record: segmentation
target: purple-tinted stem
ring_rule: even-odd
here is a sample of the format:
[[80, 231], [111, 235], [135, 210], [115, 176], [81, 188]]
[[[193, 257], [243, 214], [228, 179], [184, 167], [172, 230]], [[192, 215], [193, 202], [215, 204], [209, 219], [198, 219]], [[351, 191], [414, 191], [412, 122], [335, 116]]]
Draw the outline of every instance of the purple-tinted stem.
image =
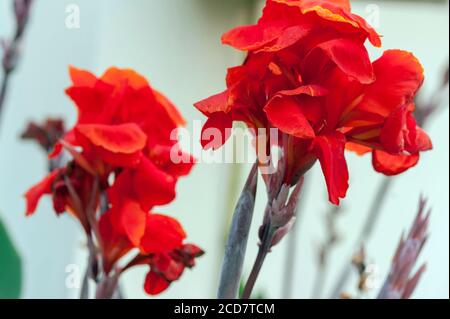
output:
[[30, 12], [33, 0], [14, 0], [13, 4], [16, 23], [16, 28], [12, 39], [0, 41], [3, 48], [2, 66], [3, 72], [2, 82], [0, 88], [0, 120], [10, 80], [10, 76], [15, 69], [18, 63], [20, 44], [27, 25], [29, 20]]

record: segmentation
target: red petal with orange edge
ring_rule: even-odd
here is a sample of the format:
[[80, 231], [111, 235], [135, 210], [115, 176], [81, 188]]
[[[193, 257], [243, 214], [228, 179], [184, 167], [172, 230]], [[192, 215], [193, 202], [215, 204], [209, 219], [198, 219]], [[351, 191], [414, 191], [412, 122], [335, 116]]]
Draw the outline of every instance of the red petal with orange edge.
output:
[[151, 213], [147, 215], [145, 232], [142, 238], [140, 248], [144, 254], [150, 254], [167, 253], [181, 246], [182, 242], [186, 237], [186, 235], [180, 223], [176, 219], [162, 215]]
[[389, 50], [384, 52], [383, 56], [373, 63], [374, 72], [376, 77], [376, 81], [366, 88], [365, 96], [359, 108], [387, 117], [396, 108], [412, 102], [424, 79], [423, 68], [418, 60], [409, 52], [397, 50]]
[[145, 292], [149, 294], [150, 295], [157, 295], [163, 292], [168, 288], [170, 284], [163, 276], [156, 273], [150, 270], [145, 279], [144, 288]]
[[125, 231], [129, 239], [135, 247], [139, 247], [140, 243], [145, 231], [146, 223], [147, 213], [142, 210], [138, 202], [130, 201], [126, 201], [120, 208], [120, 220]]
[[408, 155], [392, 155], [383, 151], [375, 150], [373, 153], [373, 166], [376, 171], [383, 174], [388, 176], [392, 176], [400, 174], [417, 165], [420, 158], [420, 154]]
[[150, 86], [149, 85], [148, 81], [141, 75], [131, 69], [121, 69], [113, 67], [109, 68], [101, 78], [103, 82], [119, 87], [131, 86], [134, 89], [138, 89]]
[[283, 31], [288, 25], [286, 21], [273, 21], [269, 23], [260, 23], [256, 25], [251, 25], [238, 27], [226, 33], [222, 37], [222, 43], [229, 45], [239, 50], [246, 51], [256, 50], [261, 48], [270, 42], [279, 38]]
[[153, 90], [156, 99], [160, 104], [167, 112], [169, 116], [174, 122], [177, 126], [184, 126], [186, 123], [186, 121], [178, 110], [172, 102], [162, 94], [159, 92], [155, 90]]
[[76, 126], [76, 130], [87, 138], [93, 145], [101, 147], [108, 151], [115, 153], [131, 154], [141, 150], [145, 147], [146, 143], [147, 137], [142, 131], [137, 124], [133, 123], [126, 123], [128, 124], [114, 125], [86, 124]]
[[345, 197], [348, 189], [348, 180], [349, 178], [347, 165], [344, 153], [346, 141], [344, 136], [340, 133], [334, 133], [333, 135], [317, 136], [314, 140], [314, 153], [319, 160], [326, 180], [329, 196], [329, 201], [336, 205], [339, 205], [340, 199]]
[[[305, 14], [309, 12], [314, 12], [323, 19], [340, 24], [347, 24], [359, 31], [365, 34], [365, 35], [374, 46], [379, 47], [381, 46], [381, 39], [379, 35], [364, 19], [357, 15], [350, 12], [350, 4], [345, 1], [338, 0], [339, 2], [327, 0], [307, 0], [303, 1], [291, 1], [291, 5], [295, 5], [300, 7], [301, 11]], [[279, 2], [290, 2], [283, 0], [273, 0]]]
[[25, 193], [26, 203], [26, 216], [32, 215], [36, 210], [38, 204], [41, 197], [47, 194], [50, 194], [52, 190], [52, 186], [55, 180], [62, 171], [62, 169], [56, 169], [42, 180], [42, 181], [35, 185], [31, 188]]
[[351, 142], [347, 142], [346, 146], [346, 150], [353, 152], [360, 156], [362, 156], [368, 153], [372, 152], [372, 149], [366, 146], [359, 144]]
[[77, 67], [69, 66], [69, 71], [70, 77], [74, 86], [81, 87], [92, 87], [96, 84], [98, 79], [95, 75], [88, 71], [76, 68]]

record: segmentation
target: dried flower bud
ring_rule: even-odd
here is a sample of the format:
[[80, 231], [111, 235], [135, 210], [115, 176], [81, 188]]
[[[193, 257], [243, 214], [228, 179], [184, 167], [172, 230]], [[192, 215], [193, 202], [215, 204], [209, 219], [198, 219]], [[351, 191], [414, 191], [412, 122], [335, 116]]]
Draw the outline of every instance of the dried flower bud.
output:
[[57, 141], [65, 134], [64, 122], [60, 119], [48, 119], [41, 125], [34, 122], [30, 122], [27, 127], [25, 131], [22, 133], [21, 138], [26, 139], [33, 140], [37, 142], [47, 153], [52, 150]]
[[296, 218], [294, 217], [289, 220], [289, 221], [286, 225], [276, 230], [273, 237], [272, 241], [271, 246], [272, 247], [278, 244], [290, 231], [294, 225], [295, 223]]

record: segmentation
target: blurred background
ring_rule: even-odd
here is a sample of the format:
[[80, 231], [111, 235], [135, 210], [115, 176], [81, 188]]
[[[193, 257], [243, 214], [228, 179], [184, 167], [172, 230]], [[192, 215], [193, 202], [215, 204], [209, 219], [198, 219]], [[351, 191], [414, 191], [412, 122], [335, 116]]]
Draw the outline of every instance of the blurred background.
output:
[[[204, 118], [191, 104], [224, 89], [226, 68], [242, 63], [244, 55], [220, 44], [221, 34], [238, 25], [253, 23], [260, 14], [263, 2], [250, 0], [36, 0], [31, 15], [31, 19], [23, 43], [20, 64], [12, 77], [0, 124], [0, 216], [22, 260], [23, 276], [21, 298], [77, 298], [78, 289], [65, 285], [72, 265], [85, 266], [85, 244], [81, 228], [67, 215], [56, 218], [49, 199], [44, 199], [34, 217], [25, 219], [23, 193], [46, 174], [47, 162], [43, 153], [35, 144], [22, 141], [19, 137], [30, 120], [41, 121], [48, 117], [63, 117], [69, 127], [76, 117], [75, 108], [63, 93], [69, 82], [67, 67], [71, 64], [100, 74], [110, 66], [129, 67], [146, 76], [154, 87], [163, 92], [177, 105], [192, 127], [192, 120]], [[370, 156], [361, 158], [347, 154], [351, 176], [349, 193], [337, 217], [328, 203], [323, 176], [317, 164], [308, 175], [299, 218], [294, 231], [269, 255], [257, 284], [256, 292], [267, 298], [292, 298], [329, 297], [342, 270], [349, 264], [357, 246], [357, 239], [366, 220], [373, 200], [381, 185], [385, 186], [386, 178], [374, 172], [371, 166]], [[432, 208], [430, 236], [419, 262], [427, 262], [427, 270], [414, 294], [414, 298], [449, 298], [449, 117], [446, 97], [442, 110], [429, 119], [426, 128], [433, 140], [436, 149], [423, 155], [418, 167], [390, 181], [390, 190], [381, 208], [381, 214], [365, 247], [368, 262], [373, 266], [373, 285], [377, 287], [384, 280], [401, 233], [409, 227], [416, 213], [420, 193], [427, 197]], [[189, 235], [189, 240], [198, 244], [206, 250], [197, 267], [188, 271], [161, 298], [215, 298], [220, 264], [231, 213], [251, 165], [242, 164], [198, 164], [190, 176], [179, 181], [177, 201], [158, 210], [180, 219]], [[383, 49], [398, 48], [414, 52], [424, 66], [427, 77], [419, 99], [428, 102], [442, 80], [449, 53], [449, 14], [447, 1], [368, 1], [356, 0], [352, 2], [355, 12], [366, 18], [383, 36]], [[265, 189], [261, 180], [244, 272], [248, 276], [257, 251], [257, 229], [261, 221], [265, 203]], [[121, 279], [125, 297], [147, 298], [142, 288], [146, 269], [135, 269]], [[0, 38], [11, 36], [14, 25], [11, 0], [0, 0]], [[338, 239], [327, 253], [325, 281], [317, 282], [318, 256], [332, 229]], [[358, 273], [353, 269], [343, 291], [357, 295]], [[79, 25], [66, 21], [75, 8], [79, 9]], [[383, 51], [370, 49], [375, 59]], [[376, 288], [364, 296], [369, 297], [380, 289]], [[285, 280], [292, 270], [294, 275]]]

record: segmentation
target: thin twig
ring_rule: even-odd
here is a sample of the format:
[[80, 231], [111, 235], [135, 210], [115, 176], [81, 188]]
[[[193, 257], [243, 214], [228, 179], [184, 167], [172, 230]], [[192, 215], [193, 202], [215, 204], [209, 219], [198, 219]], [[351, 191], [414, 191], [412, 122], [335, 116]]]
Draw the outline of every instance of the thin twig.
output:
[[324, 243], [322, 244], [318, 254], [318, 265], [316, 277], [314, 282], [313, 289], [312, 297], [315, 299], [321, 298], [323, 290], [326, 280], [327, 276], [328, 264], [328, 260], [332, 250], [335, 246], [338, 241], [339, 236], [336, 229], [336, 224], [341, 208], [340, 206], [335, 206], [330, 209], [326, 216], [327, 237]]
[[14, 10], [16, 21], [16, 28], [14, 32], [14, 36], [10, 40], [1, 42], [4, 51], [2, 61], [3, 74], [2, 83], [0, 87], [0, 120], [2, 114], [3, 106], [6, 98], [7, 90], [9, 86], [11, 73], [15, 70], [18, 63], [20, 45], [27, 25], [29, 20], [31, 6], [34, 0], [16, 0], [13, 2], [14, 6]]
[[242, 271], [248, 239], [251, 224], [254, 210], [258, 176], [258, 165], [255, 163], [250, 173], [234, 212], [223, 261], [218, 292], [218, 299], [235, 299], [238, 293]]
[[93, 269], [96, 262], [96, 250], [95, 245], [91, 236], [88, 236], [88, 249], [89, 253], [88, 262], [84, 276], [80, 293], [80, 299], [89, 299], [89, 279], [95, 278], [94, 277], [94, 273]]
[[[297, 221], [289, 235], [287, 239], [287, 249], [286, 257], [284, 263], [285, 268], [282, 274], [283, 277], [282, 282], [282, 299], [291, 299], [293, 295], [294, 285], [294, 274], [296, 269], [297, 269], [296, 265], [298, 245], [298, 241], [299, 225]], [[302, 210], [297, 209], [297, 214]]]
[[275, 231], [270, 222], [265, 229], [258, 252], [257, 257], [254, 264], [250, 275], [246, 283], [242, 297], [242, 299], [249, 299], [253, 290], [255, 284], [266, 257], [270, 250], [271, 245], [272, 241]]
[[0, 95], [0, 119], [1, 117], [2, 111], [4, 102], [6, 97], [6, 93], [9, 85], [10, 75], [12, 73], [8, 72], [4, 72], [4, 73], [1, 86]]
[[[362, 229], [357, 240], [355, 247], [361, 247], [371, 238], [380, 215], [382, 211], [382, 207], [392, 185], [393, 179], [388, 177], [385, 177], [382, 182], [373, 201], [368, 215], [365, 221]], [[335, 299], [339, 298], [345, 285], [350, 277], [352, 273], [353, 269], [352, 264], [349, 262], [345, 264], [345, 265], [342, 271], [338, 277], [338, 279], [332, 291], [331, 298]]]

